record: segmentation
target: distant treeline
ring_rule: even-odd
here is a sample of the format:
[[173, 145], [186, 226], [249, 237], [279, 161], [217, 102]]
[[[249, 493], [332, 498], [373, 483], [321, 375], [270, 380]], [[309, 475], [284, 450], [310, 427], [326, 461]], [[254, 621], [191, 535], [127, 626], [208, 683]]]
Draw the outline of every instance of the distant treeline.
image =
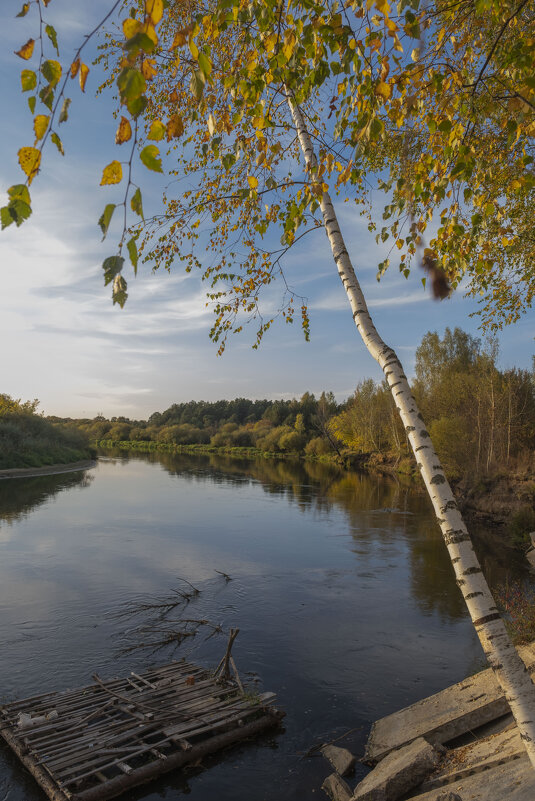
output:
[[93, 454], [87, 434], [75, 426], [67, 426], [61, 421], [52, 421], [37, 414], [38, 400], [23, 402], [12, 398], [6, 394], [0, 394], [0, 469], [39, 467], [55, 464], [70, 463], [87, 459]]
[[[326, 457], [330, 455], [388, 460], [402, 471], [410, 472], [414, 467], [405, 432], [400, 422], [389, 390], [385, 383], [367, 379], [358, 383], [354, 394], [344, 403], [337, 403], [332, 392], [322, 392], [319, 398], [306, 391], [300, 399], [270, 401], [239, 398], [214, 402], [196, 401], [174, 404], [165, 411], [152, 414], [146, 422], [120, 417], [70, 421], [94, 441], [154, 443], [150, 447], [199, 446], [214, 448], [253, 448], [260, 452]], [[413, 390], [438, 453], [451, 477], [486, 475], [502, 468], [524, 467], [530, 472], [535, 444], [535, 372], [513, 368], [503, 371], [497, 368], [497, 345], [491, 340], [483, 347], [480, 340], [457, 328], [447, 329], [442, 340], [435, 332], [426, 334], [417, 350]]]

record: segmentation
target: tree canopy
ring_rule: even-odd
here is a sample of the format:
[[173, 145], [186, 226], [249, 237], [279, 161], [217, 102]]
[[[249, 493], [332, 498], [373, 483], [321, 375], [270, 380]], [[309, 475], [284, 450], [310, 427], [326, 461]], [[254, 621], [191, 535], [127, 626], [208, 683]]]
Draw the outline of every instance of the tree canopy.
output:
[[[33, 118], [34, 145], [21, 147], [17, 156], [27, 180], [8, 189], [9, 202], [1, 211], [2, 226], [22, 223], [31, 212], [29, 187], [38, 172], [46, 143], [64, 151], [58, 132], [68, 116], [73, 79], [83, 92], [90, 67], [84, 61], [84, 49], [93, 34], [108, 30], [99, 60], [108, 72], [105, 87], [116, 89], [120, 102], [116, 158], [103, 168], [101, 184], [117, 185], [120, 195], [105, 207], [98, 223], [105, 237], [115, 214], [123, 213], [118, 248], [103, 264], [105, 282], [113, 285], [113, 301], [123, 305], [127, 297], [125, 258], [127, 254], [136, 272], [140, 253], [157, 267], [183, 261], [187, 269], [201, 268], [216, 314], [211, 336], [223, 349], [228, 332], [241, 330], [246, 320], [258, 318], [257, 342], [274, 321], [257, 316], [261, 290], [280, 277], [284, 293], [278, 313], [292, 322], [298, 308], [306, 337], [310, 326], [305, 299], [294, 296], [285, 279], [283, 255], [308, 233], [323, 225], [318, 209], [322, 191], [331, 186], [366, 215], [378, 239], [391, 244], [391, 255], [378, 264], [379, 276], [394, 260], [406, 276], [416, 264], [424, 267], [438, 297], [457, 287], [480, 298], [482, 324], [493, 329], [516, 320], [533, 303], [535, 254], [531, 217], [534, 190], [533, 139], [535, 132], [535, 12], [530, 2], [415, 0], [351, 0], [346, 3], [311, 0], [253, 3], [240, 0], [116, 2], [68, 63], [59, 61], [59, 34], [46, 20], [46, 8], [54, 0], [29, 0], [19, 14], [35, 13], [36, 34], [15, 51], [26, 62], [20, 78]], [[163, 213], [143, 219], [143, 168], [162, 173], [165, 163], [177, 179], [163, 195]], [[304, 111], [319, 162], [313, 169], [304, 168], [286, 98], [291, 97]], [[212, 255], [207, 267], [200, 256], [206, 246]], [[270, 230], [277, 231], [281, 246], [274, 246]], [[381, 211], [385, 225], [376, 224]]]

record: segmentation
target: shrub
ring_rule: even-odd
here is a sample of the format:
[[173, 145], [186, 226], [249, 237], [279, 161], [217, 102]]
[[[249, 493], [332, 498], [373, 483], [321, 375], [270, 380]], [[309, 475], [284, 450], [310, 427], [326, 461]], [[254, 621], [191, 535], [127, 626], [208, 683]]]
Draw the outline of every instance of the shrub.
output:
[[508, 532], [513, 544], [519, 547], [530, 545], [531, 541], [529, 535], [531, 532], [535, 532], [535, 510], [529, 506], [524, 506], [512, 515], [511, 519], [508, 526]]

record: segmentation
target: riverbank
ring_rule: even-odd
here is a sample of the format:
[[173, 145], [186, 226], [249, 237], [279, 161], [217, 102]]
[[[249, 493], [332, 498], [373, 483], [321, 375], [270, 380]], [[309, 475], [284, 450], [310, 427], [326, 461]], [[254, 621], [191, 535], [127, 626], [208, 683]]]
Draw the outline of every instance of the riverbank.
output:
[[[452, 488], [462, 511], [468, 521], [483, 524], [488, 530], [489, 538], [499, 538], [516, 548], [526, 548], [529, 544], [529, 532], [535, 529], [535, 482], [531, 465], [525, 465], [523, 469], [479, 478], [471, 482], [466, 479], [452, 482]], [[299, 452], [271, 452], [252, 447], [220, 446], [205, 444], [180, 445], [150, 441], [123, 441], [101, 440], [94, 445], [104, 448], [118, 448], [125, 451], [138, 452], [158, 452], [199, 455], [219, 455], [237, 459], [297, 460], [335, 465], [344, 469], [386, 475], [424, 492], [424, 488], [413, 460], [408, 457], [398, 458], [388, 454], [376, 453], [359, 454], [345, 451], [340, 454], [332, 453], [318, 456]]]
[[12, 478], [28, 478], [46, 475], [52, 475], [78, 471], [93, 468], [98, 464], [96, 459], [84, 460], [72, 463], [50, 465], [42, 467], [16, 468], [4, 469], [0, 470], [0, 480]]

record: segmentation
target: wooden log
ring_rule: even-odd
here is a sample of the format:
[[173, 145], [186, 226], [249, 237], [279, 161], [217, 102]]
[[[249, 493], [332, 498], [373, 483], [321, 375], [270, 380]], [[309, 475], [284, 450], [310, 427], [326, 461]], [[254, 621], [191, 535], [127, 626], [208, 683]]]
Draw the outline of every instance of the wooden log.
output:
[[70, 795], [66, 795], [56, 784], [45, 770], [39, 765], [35, 761], [29, 754], [25, 753], [19, 742], [11, 733], [8, 728], [1, 728], [0, 734], [22, 763], [31, 774], [46, 793], [51, 801], [69, 801]]
[[[366, 748], [364, 761], [373, 764], [380, 760], [390, 752], [420, 737], [424, 737], [434, 744], [442, 744], [509, 712], [509, 706], [492, 670], [487, 669], [438, 693], [377, 721], [373, 726]], [[535, 656], [535, 644], [519, 648], [519, 653], [532, 673]]]
[[117, 796], [131, 788], [149, 781], [157, 776], [178, 768], [190, 762], [194, 762], [215, 751], [255, 735], [266, 729], [279, 724], [280, 716], [276, 713], [272, 713], [243, 726], [213, 737], [187, 750], [170, 755], [166, 761], [158, 761], [135, 769], [128, 775], [116, 777], [103, 784], [72, 795], [72, 801], [104, 801]]

